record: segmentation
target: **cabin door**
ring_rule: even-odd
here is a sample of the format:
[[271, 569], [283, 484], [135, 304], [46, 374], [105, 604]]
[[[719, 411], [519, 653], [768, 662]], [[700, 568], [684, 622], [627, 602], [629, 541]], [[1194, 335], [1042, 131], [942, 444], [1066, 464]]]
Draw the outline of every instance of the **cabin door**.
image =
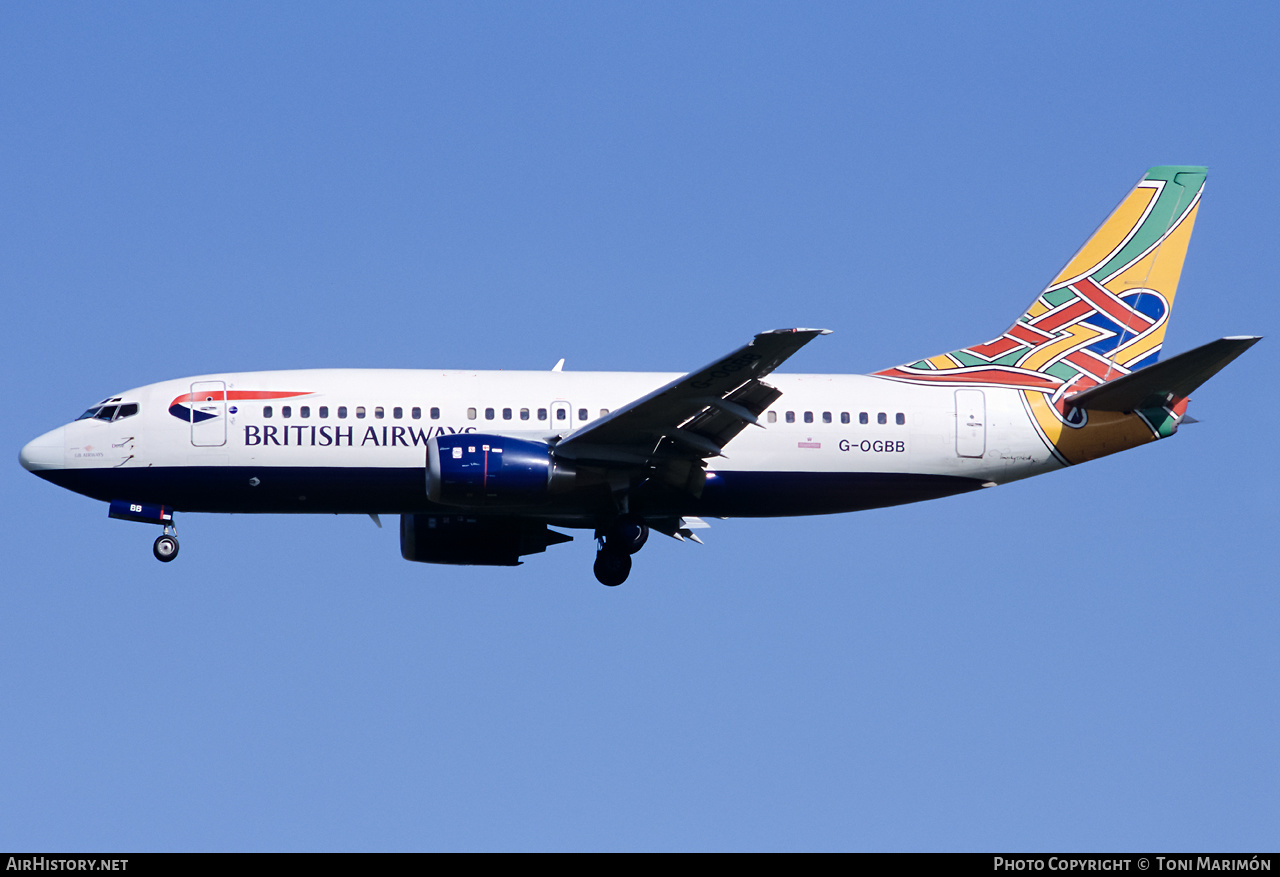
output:
[[192, 383], [190, 404], [191, 420], [191, 441], [194, 446], [203, 447], [214, 447], [226, 445], [226, 400], [225, 381], [202, 381]]
[[956, 454], [961, 457], [978, 458], [984, 456], [986, 439], [985, 412], [985, 398], [982, 390], [972, 389], [955, 390], [956, 414]]

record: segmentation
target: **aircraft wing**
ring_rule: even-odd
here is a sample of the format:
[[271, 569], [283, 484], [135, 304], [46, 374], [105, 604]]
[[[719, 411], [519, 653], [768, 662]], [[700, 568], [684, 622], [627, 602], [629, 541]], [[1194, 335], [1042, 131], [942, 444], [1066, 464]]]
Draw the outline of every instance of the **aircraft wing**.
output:
[[693, 461], [721, 455], [723, 447], [782, 395], [777, 389], [760, 380], [816, 336], [830, 333], [826, 329], [776, 329], [758, 334], [750, 343], [569, 434], [554, 447], [557, 456], [602, 464], [644, 465], [665, 461]]

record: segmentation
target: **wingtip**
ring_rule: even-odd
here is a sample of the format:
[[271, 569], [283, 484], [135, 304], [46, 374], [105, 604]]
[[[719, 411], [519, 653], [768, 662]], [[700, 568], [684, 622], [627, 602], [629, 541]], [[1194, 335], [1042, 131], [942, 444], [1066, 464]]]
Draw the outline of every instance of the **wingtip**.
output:
[[763, 335], [782, 334], [804, 334], [825, 335], [832, 334], [832, 330], [817, 328], [782, 328], [778, 329], [768, 330], [757, 334]]

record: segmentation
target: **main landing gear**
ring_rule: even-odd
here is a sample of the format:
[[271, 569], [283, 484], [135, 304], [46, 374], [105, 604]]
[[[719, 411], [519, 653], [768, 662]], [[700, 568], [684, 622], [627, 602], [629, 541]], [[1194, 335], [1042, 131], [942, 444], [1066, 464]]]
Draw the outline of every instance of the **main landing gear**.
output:
[[632, 565], [631, 555], [639, 551], [647, 541], [649, 529], [643, 518], [637, 515], [625, 514], [615, 519], [608, 527], [596, 531], [598, 551], [593, 570], [596, 577], [602, 584], [612, 587], [622, 584], [628, 578]]
[[179, 551], [179, 544], [172, 525], [165, 525], [163, 534], [156, 539], [153, 546], [153, 554], [159, 561], [167, 563], [175, 559]]

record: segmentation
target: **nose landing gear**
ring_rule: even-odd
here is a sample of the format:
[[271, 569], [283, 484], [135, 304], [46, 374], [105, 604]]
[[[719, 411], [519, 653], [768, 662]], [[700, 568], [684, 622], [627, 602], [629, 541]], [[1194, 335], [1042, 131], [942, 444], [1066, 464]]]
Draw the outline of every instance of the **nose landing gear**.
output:
[[108, 514], [110, 518], [146, 523], [163, 525], [162, 535], [155, 540], [153, 547], [153, 554], [159, 561], [167, 563], [175, 559], [179, 551], [179, 545], [173, 520], [173, 509], [169, 506], [125, 500], [114, 500], [110, 503]]
[[629, 575], [632, 565], [631, 555], [639, 551], [647, 541], [649, 529], [645, 521], [639, 515], [625, 514], [615, 519], [607, 529], [596, 530], [598, 551], [593, 570], [598, 581], [608, 587], [615, 587], [623, 583]]
[[153, 553], [157, 560], [167, 563], [175, 559], [178, 554], [180, 546], [171, 526], [166, 524], [163, 534], [156, 539], [153, 545]]

